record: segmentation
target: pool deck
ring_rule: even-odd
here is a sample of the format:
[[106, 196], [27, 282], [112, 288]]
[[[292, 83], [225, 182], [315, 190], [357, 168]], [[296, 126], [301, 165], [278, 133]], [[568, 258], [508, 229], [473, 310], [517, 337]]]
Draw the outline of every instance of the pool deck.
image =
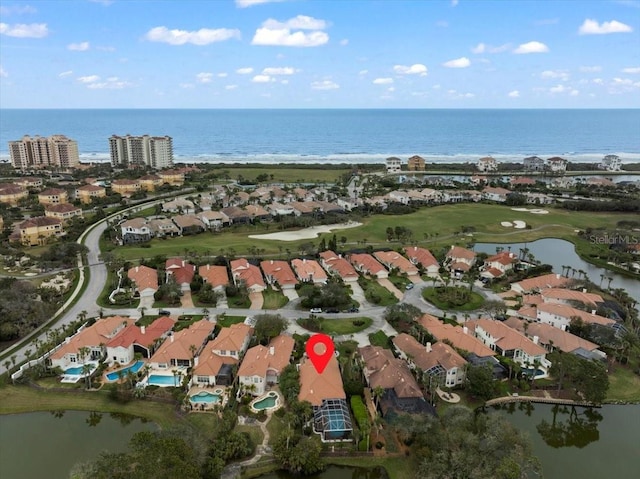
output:
[[187, 394], [187, 398], [190, 398], [201, 393], [219, 394], [221, 398], [221, 401], [216, 403], [195, 403], [190, 400], [188, 402], [192, 412], [209, 412], [217, 406], [225, 406], [228, 400], [229, 390], [227, 386], [215, 385], [208, 386], [208, 387], [197, 385], [190, 388]]
[[113, 365], [108, 367], [104, 372], [102, 378], [103, 382], [108, 383], [113, 383], [118, 382], [126, 378], [126, 372], [122, 379], [110, 380], [107, 376], [112, 373], [119, 371], [123, 369], [131, 367], [137, 363], [137, 362], [141, 362], [145, 363], [140, 368], [135, 374], [143, 370], [143, 369], [147, 363], [147, 359], [142, 359], [134, 360], [133, 362], [126, 365]]

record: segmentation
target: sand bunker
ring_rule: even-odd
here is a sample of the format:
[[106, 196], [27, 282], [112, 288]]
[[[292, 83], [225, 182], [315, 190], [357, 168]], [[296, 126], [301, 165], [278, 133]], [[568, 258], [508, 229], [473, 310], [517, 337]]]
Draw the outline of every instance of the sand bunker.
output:
[[530, 211], [526, 208], [511, 208], [511, 210], [521, 212], [523, 212]]
[[512, 227], [513, 225], [513, 223], [508, 221], [503, 221], [502, 223], [501, 221], [501, 226], [506, 227]]
[[529, 211], [534, 214], [548, 214], [549, 212], [548, 210], [540, 209], [533, 209]]
[[250, 235], [249, 238], [258, 239], [262, 239], [282, 241], [295, 241], [305, 239], [312, 239], [316, 238], [321, 234], [330, 232], [333, 230], [345, 229], [357, 227], [362, 225], [363, 223], [353, 222], [338, 224], [316, 226], [295, 231], [278, 232], [259, 235]]
[[544, 209], [540, 209], [532, 208], [534, 209], [522, 208], [511, 208], [512, 211], [525, 212], [527, 212], [535, 214], [547, 214], [550, 212]]
[[519, 220], [515, 220], [514, 222], [513, 220], [514, 228], [517, 229], [522, 229], [526, 228], [526, 222]]

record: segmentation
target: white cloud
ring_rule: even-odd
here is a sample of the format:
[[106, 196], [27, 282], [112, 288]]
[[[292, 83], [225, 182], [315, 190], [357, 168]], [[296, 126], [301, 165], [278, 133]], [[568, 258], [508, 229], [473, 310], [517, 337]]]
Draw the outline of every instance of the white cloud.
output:
[[184, 89], [190, 89], [194, 88], [194, 85], [190, 83], [180, 83], [179, 86]]
[[585, 19], [578, 32], [581, 35], [604, 34], [621, 33], [625, 33], [634, 31], [632, 27], [623, 23], [613, 20], [609, 22], [602, 22], [600, 25], [596, 20], [590, 19]]
[[293, 75], [297, 70], [291, 67], [268, 67], [263, 69], [262, 74], [267, 75]]
[[363, 75], [364, 75], [368, 74], [368, 70], [364, 69], [366, 70], [361, 70], [357, 73], [362, 76]]
[[567, 71], [559, 70], [547, 70], [542, 72], [540, 76], [545, 79], [560, 79], [563, 81], [567, 81], [569, 78], [569, 74]]
[[[252, 45], [303, 47], [314, 47], [323, 45], [327, 43], [329, 39], [328, 34], [323, 31], [327, 27], [327, 23], [323, 20], [303, 15], [299, 15], [282, 23], [273, 19], [268, 19], [256, 31], [252, 41]], [[310, 30], [308, 33], [302, 30]]]
[[377, 78], [373, 80], [373, 84], [379, 84], [377, 85], [387, 84], [391, 84], [394, 82], [393, 78]]
[[289, 80], [287, 79], [284, 79], [280, 80], [280, 83], [284, 85], [288, 85], [289, 84]]
[[603, 84], [604, 82], [605, 81], [601, 78], [596, 78], [592, 80], [594, 84]]
[[257, 75], [252, 78], [252, 82], [259, 83], [266, 83], [273, 82], [276, 80], [268, 75]]
[[572, 89], [569, 94], [571, 96], [578, 96], [579, 94], [579, 90], [573, 89]]
[[536, 41], [532, 41], [527, 43], [519, 45], [514, 51], [513, 53], [518, 54], [543, 53], [548, 52], [549, 48], [543, 43]]
[[640, 67], [631, 67], [627, 68], [623, 68], [622, 71], [623, 73], [632, 74], [636, 74], [640, 73]]
[[441, 85], [439, 84], [435, 84], [437, 85], [433, 85], [432, 88], [433, 89], [437, 90], [441, 89]]
[[5, 23], [0, 23], [0, 34], [20, 38], [42, 38], [48, 36], [48, 28], [46, 23], [18, 24], [10, 25]]
[[516, 98], [520, 97], [520, 92], [518, 90], [514, 90], [510, 92], [509, 92], [507, 96], [511, 98]]
[[394, 87], [390, 87], [386, 90], [391, 93], [395, 92], [396, 88]]
[[580, 71], [586, 73], [594, 73], [599, 72], [603, 69], [601, 68], [603, 67], [595, 65], [597, 66], [582, 66], [580, 67]]
[[15, 14], [19, 15], [26, 14], [33, 14], [38, 12], [35, 8], [28, 5], [22, 6], [15, 5], [13, 6], [0, 6], [0, 15], [10, 15]]
[[338, 89], [340, 88], [339, 84], [335, 83], [334, 81], [328, 80], [324, 80], [320, 81], [315, 81], [311, 83], [311, 88], [315, 90], [333, 90]]
[[256, 5], [261, 4], [272, 3], [276, 3], [281, 2], [287, 0], [235, 0], [235, 3], [238, 8], [247, 8]]
[[340, 45], [345, 46], [349, 44], [349, 40], [347, 39], [343, 39], [341, 40], [340, 41]]
[[213, 73], [203, 72], [196, 74], [196, 79], [198, 83], [203, 83], [203, 84], [211, 82], [213, 77]]
[[428, 70], [426, 66], [422, 64], [414, 64], [410, 66], [400, 65], [395, 65], [393, 68], [394, 72], [401, 75], [408, 75], [417, 74], [421, 76], [427, 76]]
[[69, 76], [73, 74], [73, 71], [71, 70], [67, 71], [65, 71], [60, 73], [58, 76], [58, 77], [63, 78]]
[[100, 77], [97, 75], [92, 75], [88, 76], [82, 76], [77, 78], [78, 81], [82, 83], [92, 83], [96, 82], [100, 80]]
[[216, 29], [210, 29], [204, 28], [194, 31], [190, 31], [174, 29], [170, 30], [164, 26], [153, 28], [146, 33], [145, 38], [150, 41], [156, 42], [167, 43], [171, 45], [183, 45], [187, 43], [200, 46], [228, 40], [232, 38], [240, 39], [241, 35], [240, 31], [236, 29], [228, 29], [224, 28]]
[[564, 85], [559, 84], [555, 86], [550, 88], [549, 91], [552, 93], [562, 93], [568, 90]]
[[221, 72], [216, 75], [219, 78], [224, 78], [228, 77], [228, 73], [224, 72]]
[[459, 1], [460, 0], [451, 0], [451, 6], [454, 7], [458, 5]]
[[238, 85], [234, 84], [229, 84], [231, 85], [226, 85], [225, 88], [227, 90], [234, 90], [238, 88]]
[[444, 63], [443, 64], [444, 67], [451, 68], [464, 68], [469, 67], [471, 63], [470, 60], [466, 57], [462, 57], [460, 58], [448, 61]]
[[89, 50], [90, 46], [89, 42], [82, 42], [80, 43], [72, 43], [67, 46], [67, 49], [71, 51], [85, 51]]
[[475, 54], [492, 53], [501, 53], [510, 49], [512, 45], [508, 44], [509, 43], [497, 46], [491, 46], [481, 42], [476, 45], [476, 46], [471, 48], [471, 52]]
[[236, 70], [236, 73], [239, 74], [244, 75], [253, 73], [254, 69], [251, 67], [244, 67]]
[[100, 77], [97, 75], [93, 75], [89, 76], [85, 76], [77, 78], [78, 81], [86, 85], [87, 88], [92, 89], [121, 89], [133, 86], [133, 84], [129, 82], [122, 80], [115, 76], [106, 78], [104, 81], [100, 81]]
[[479, 43], [479, 44], [471, 49], [472, 53], [476, 54], [480, 54], [484, 53], [486, 49], [486, 45], [483, 43]]
[[2, 66], [0, 66], [0, 77], [4, 78], [8, 77], [8, 73], [6, 72]]

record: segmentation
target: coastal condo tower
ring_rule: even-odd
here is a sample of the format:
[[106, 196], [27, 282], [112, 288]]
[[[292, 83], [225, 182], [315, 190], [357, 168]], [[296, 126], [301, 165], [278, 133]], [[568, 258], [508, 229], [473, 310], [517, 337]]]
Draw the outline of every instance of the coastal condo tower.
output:
[[160, 169], [173, 166], [173, 157], [172, 138], [168, 136], [158, 137], [153, 137], [148, 135], [138, 136], [133, 136], [129, 135], [123, 136], [112, 135], [109, 139], [110, 152], [111, 162], [114, 167], [141, 167], [148, 166], [155, 169]]
[[79, 166], [79, 156], [77, 142], [68, 138], [63, 135], [53, 135], [49, 137], [42, 137], [38, 136], [32, 137], [25, 135], [21, 140], [13, 141], [9, 141], [9, 149], [12, 166], [17, 169], [45, 168], [55, 168], [64, 169], [75, 168]]

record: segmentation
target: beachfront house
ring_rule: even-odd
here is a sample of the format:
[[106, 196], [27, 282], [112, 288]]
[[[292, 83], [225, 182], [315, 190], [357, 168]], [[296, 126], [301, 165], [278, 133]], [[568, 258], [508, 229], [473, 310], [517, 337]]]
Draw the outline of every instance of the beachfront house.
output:
[[544, 171], [545, 167], [545, 160], [537, 156], [532, 156], [530, 157], [524, 158], [523, 163], [523, 169], [526, 171]]
[[388, 157], [385, 162], [386, 166], [386, 170], [388, 174], [398, 173], [401, 171], [401, 167], [402, 161], [400, 158], [394, 157]]
[[284, 335], [279, 335], [271, 340], [267, 346], [258, 345], [248, 350], [245, 355], [238, 371], [238, 379], [241, 388], [255, 396], [260, 396], [271, 386], [278, 383], [280, 374], [284, 368], [289, 364], [295, 343], [292, 337]]
[[497, 171], [498, 167], [498, 162], [494, 158], [489, 156], [490, 157], [484, 157], [479, 159], [476, 166], [477, 166], [478, 171], [485, 172], [490, 172]]
[[622, 166], [622, 162], [619, 156], [611, 154], [605, 156], [598, 165], [599, 169], [610, 171], [620, 171]]

